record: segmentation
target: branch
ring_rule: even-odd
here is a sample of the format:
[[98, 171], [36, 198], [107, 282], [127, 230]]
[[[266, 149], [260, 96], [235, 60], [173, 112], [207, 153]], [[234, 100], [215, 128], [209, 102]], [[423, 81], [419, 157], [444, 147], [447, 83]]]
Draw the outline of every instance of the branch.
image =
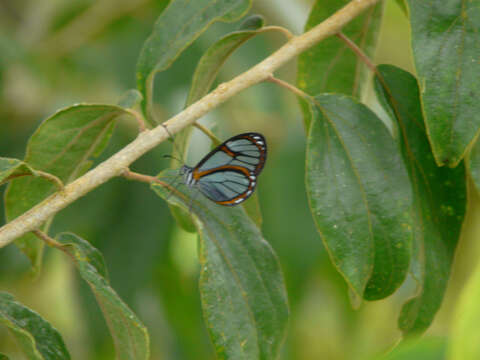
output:
[[52, 195], [25, 213], [0, 228], [0, 247], [7, 245], [15, 239], [37, 228], [57, 212], [115, 176], [119, 176], [129, 165], [141, 156], [168, 138], [169, 134], [163, 126], [167, 126], [169, 131], [174, 134], [190, 125], [207, 113], [243, 90], [266, 80], [280, 67], [298, 55], [327, 37], [339, 33], [343, 26], [380, 0], [352, 0], [351, 2], [321, 23], [302, 35], [293, 38], [274, 53], [255, 66], [228, 82], [221, 84], [213, 91], [161, 125], [151, 130], [144, 131], [131, 143], [95, 168], [66, 186], [63, 192], [58, 192]]

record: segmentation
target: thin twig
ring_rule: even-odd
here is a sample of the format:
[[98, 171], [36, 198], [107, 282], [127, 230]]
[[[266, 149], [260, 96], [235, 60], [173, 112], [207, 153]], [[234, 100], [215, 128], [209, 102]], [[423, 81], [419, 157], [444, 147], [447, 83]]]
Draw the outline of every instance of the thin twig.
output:
[[147, 130], [147, 127], [144, 119], [142, 115], [138, 112], [134, 110], [130, 109], [125, 109], [125, 111], [126, 111], [132, 115], [136, 120], [138, 125], [139, 133], [143, 132], [143, 131]]
[[218, 145], [222, 143], [222, 141], [210, 130], [204, 126], [197, 122], [196, 122], [192, 125], [194, 126], [210, 138], [213, 143], [213, 144]]
[[157, 178], [156, 177], [142, 174], [133, 172], [128, 169], [125, 169], [121, 174], [121, 176], [125, 177], [127, 179], [146, 183], [150, 184], [155, 182], [161, 184], [161, 185], [165, 184], [164, 182]]
[[287, 40], [292, 40], [295, 36], [287, 29], [281, 26], [269, 25], [258, 30], [261, 32], [269, 31], [271, 30], [278, 31], [282, 33], [286, 36]]
[[45, 233], [39, 230], [33, 230], [32, 233], [42, 240], [48, 245], [52, 247], [54, 247], [63, 250], [63, 245], [52, 238]]
[[377, 74], [378, 73], [377, 68], [370, 58], [365, 54], [361, 48], [357, 46], [354, 42], [341, 32], [340, 32], [335, 35], [339, 38], [354, 52], [361, 61], [363, 61], [366, 66], [372, 71]]
[[301, 97], [307, 100], [311, 100], [312, 98], [313, 97], [298, 88], [284, 81], [277, 78], [276, 78], [272, 75], [266, 79], [266, 81], [274, 83], [292, 92], [296, 95]]
[[[172, 134], [177, 133], [238, 93], [252, 86], [268, 79], [276, 70], [295, 57], [324, 39], [338, 33], [345, 25], [380, 0], [353, 0], [324, 21], [305, 33], [292, 39], [271, 55], [255, 66], [228, 82], [219, 85], [216, 89], [188, 107], [181, 112], [164, 123]], [[121, 174], [130, 164], [168, 138], [169, 135], [162, 126], [157, 126], [153, 129], [144, 131], [132, 142], [111, 157], [65, 187], [63, 192], [53, 194], [26, 212], [0, 228], [0, 247], [5, 246], [17, 238], [39, 227], [53, 215], [70, 204], [112, 178]]]
[[35, 170], [34, 174], [33, 175], [41, 177], [51, 182], [52, 183], [57, 187], [58, 191], [62, 191], [66, 188], [65, 187], [61, 179], [54, 175], [49, 173], [38, 170]]

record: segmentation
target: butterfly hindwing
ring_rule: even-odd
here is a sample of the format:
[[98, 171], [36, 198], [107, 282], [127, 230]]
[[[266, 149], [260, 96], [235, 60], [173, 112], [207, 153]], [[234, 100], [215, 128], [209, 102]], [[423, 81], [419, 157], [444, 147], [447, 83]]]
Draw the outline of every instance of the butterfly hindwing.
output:
[[256, 186], [256, 178], [263, 168], [266, 158], [266, 143], [264, 138], [261, 134], [255, 133], [246, 133], [232, 137], [213, 150], [199, 162], [197, 166], [193, 168], [192, 174], [198, 188], [205, 196], [218, 204], [225, 205], [235, 205], [240, 203], [247, 199], [253, 192]]

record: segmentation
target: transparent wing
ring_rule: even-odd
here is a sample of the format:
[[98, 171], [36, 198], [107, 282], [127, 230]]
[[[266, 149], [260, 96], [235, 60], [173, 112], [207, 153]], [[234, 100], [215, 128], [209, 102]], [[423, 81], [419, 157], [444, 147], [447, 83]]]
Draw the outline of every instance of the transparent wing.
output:
[[204, 196], [221, 205], [236, 205], [247, 199], [253, 192], [256, 185], [255, 176], [250, 176], [240, 170], [231, 170], [225, 167], [222, 167], [218, 170], [209, 172], [209, 173], [201, 177], [197, 182], [197, 186]]
[[228, 165], [238, 167], [243, 167], [250, 173], [258, 175], [263, 168], [266, 160], [267, 149], [264, 137], [258, 133], [245, 133], [233, 137], [224, 142], [212, 151], [195, 167], [194, 171], [198, 173], [198, 176], [203, 176], [205, 172], [219, 167]]

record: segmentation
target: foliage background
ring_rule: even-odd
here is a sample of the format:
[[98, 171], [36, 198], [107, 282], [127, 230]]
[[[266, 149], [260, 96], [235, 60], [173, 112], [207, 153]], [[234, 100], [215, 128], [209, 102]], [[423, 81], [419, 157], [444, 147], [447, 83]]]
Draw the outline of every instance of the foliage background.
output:
[[[263, 234], [278, 254], [285, 274], [292, 316], [282, 359], [363, 359], [387, 350], [395, 344], [400, 335], [395, 321], [403, 301], [411, 295], [413, 284], [407, 281], [395, 295], [384, 300], [365, 304], [358, 310], [351, 309], [346, 285], [331, 264], [312, 221], [304, 190], [305, 136], [297, 101], [291, 94], [270, 84], [262, 84], [245, 91], [201, 120], [223, 138], [244, 131], [260, 131], [269, 140], [269, 160], [258, 187], [263, 216]], [[35, 0], [8, 1], [0, 1], [0, 156], [23, 159], [26, 140], [42, 120], [59, 108], [79, 102], [116, 103], [124, 91], [135, 86], [135, 66], [139, 52], [166, 0], [99, 1]], [[148, 327], [152, 344], [152, 359], [210, 359], [213, 354], [202, 318], [197, 284], [198, 271], [196, 235], [184, 232], [176, 226], [165, 203], [143, 184], [114, 179], [58, 214], [51, 233], [70, 230], [87, 239], [104, 254], [112, 286]], [[113, 359], [113, 344], [101, 314], [87, 286], [80, 281], [73, 268], [58, 251], [47, 249], [43, 269], [38, 279], [32, 279], [27, 259], [12, 244], [0, 252], [0, 289], [15, 294], [19, 301], [39, 312], [59, 330], [74, 358], [87, 359]], [[186, 50], [170, 69], [156, 76], [156, 109], [166, 119], [183, 107], [196, 62], [208, 46], [238, 25], [217, 23]], [[427, 336], [448, 336], [457, 297], [474, 265], [480, 250], [475, 241], [479, 222], [478, 199], [473, 195], [445, 301]], [[409, 43], [408, 22], [396, 2], [389, 0], [387, 6], [375, 62], [393, 64], [413, 72]], [[264, 15], [268, 24], [283, 25], [297, 34], [301, 32], [312, 1], [257, 0], [250, 12]], [[251, 40], [230, 58], [220, 72], [220, 80], [227, 80], [256, 63], [284, 42], [280, 34], [266, 34]], [[168, 144], [163, 144], [133, 164], [132, 170], [154, 175], [169, 164], [161, 156], [172, 152]], [[134, 122], [124, 122], [119, 126], [102, 158], [108, 157], [134, 138], [136, 131]], [[15, 359], [23, 358], [5, 327], [0, 327], [0, 349]], [[192, 165], [210, 147], [204, 136], [196, 132], [189, 161]], [[290, 63], [277, 76], [294, 83], [295, 64]], [[4, 209], [0, 207], [0, 226], [4, 223]]]

